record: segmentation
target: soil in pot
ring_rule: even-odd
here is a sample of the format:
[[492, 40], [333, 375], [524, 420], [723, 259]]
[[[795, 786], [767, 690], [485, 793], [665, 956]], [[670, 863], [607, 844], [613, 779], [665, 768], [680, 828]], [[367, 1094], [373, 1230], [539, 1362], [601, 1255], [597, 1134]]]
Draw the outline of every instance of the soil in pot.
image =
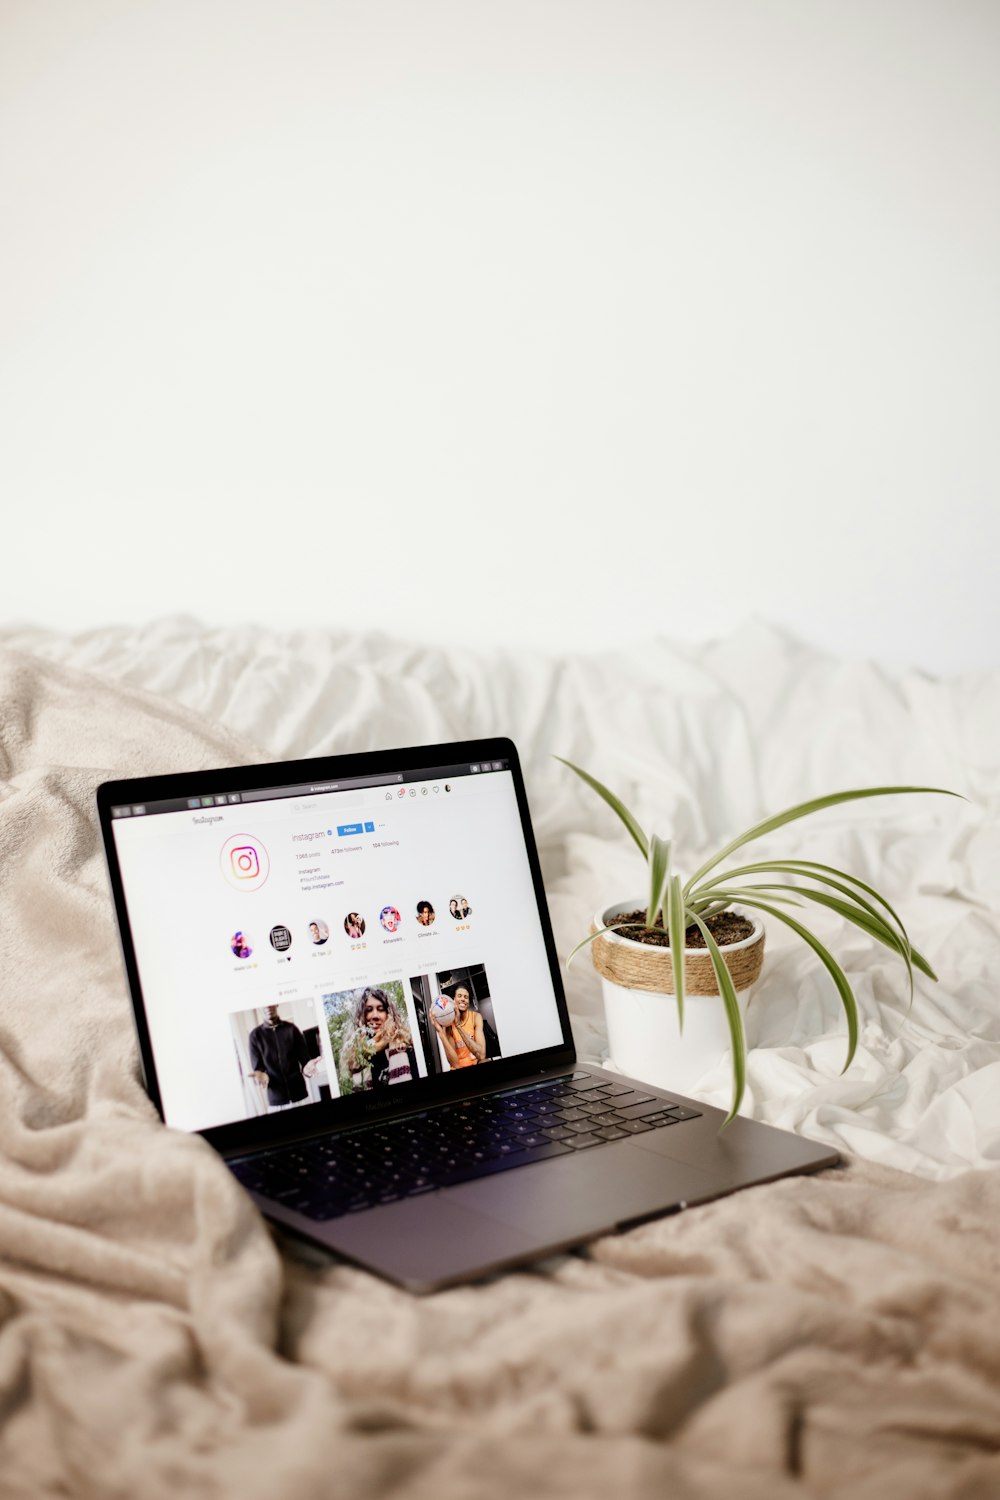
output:
[[[669, 934], [659, 922], [654, 928], [646, 928], [646, 909], [639, 909], [616, 915], [607, 925], [616, 927], [622, 937], [647, 945], [669, 948]], [[745, 917], [731, 911], [724, 911], [705, 918], [705, 923], [716, 943], [721, 946], [742, 941], [751, 936], [754, 930], [754, 924]], [[686, 947], [690, 949], [706, 948], [706, 943], [700, 928], [692, 925], [686, 929], [685, 940]], [[629, 924], [622, 927], [617, 924]]]

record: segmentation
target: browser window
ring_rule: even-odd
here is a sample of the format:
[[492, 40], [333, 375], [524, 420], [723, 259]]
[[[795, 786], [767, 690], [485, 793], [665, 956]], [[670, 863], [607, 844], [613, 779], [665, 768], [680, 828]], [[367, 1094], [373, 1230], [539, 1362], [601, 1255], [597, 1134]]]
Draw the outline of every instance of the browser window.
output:
[[166, 1123], [197, 1131], [367, 1091], [405, 1088], [415, 1080], [559, 1045], [562, 1035], [511, 772], [500, 761], [420, 772], [417, 781], [398, 774], [112, 808], [112, 825]]

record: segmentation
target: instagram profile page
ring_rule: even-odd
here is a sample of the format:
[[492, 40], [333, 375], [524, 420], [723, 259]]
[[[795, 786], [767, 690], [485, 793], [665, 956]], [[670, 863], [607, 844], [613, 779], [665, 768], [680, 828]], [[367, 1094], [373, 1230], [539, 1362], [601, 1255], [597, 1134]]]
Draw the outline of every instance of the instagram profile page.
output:
[[132, 935], [166, 1122], [180, 1129], [198, 1130], [372, 1090], [398, 1088], [428, 1077], [559, 1044], [562, 1037], [511, 775], [505, 773], [445, 783], [429, 774], [427, 782], [186, 810], [113, 824]]

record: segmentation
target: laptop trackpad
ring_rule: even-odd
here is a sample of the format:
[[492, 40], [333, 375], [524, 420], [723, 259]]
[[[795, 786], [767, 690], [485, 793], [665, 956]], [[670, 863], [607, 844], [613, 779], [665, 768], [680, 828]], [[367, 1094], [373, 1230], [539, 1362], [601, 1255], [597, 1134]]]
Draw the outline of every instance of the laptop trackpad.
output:
[[618, 1228], [623, 1224], [686, 1202], [698, 1202], [713, 1195], [712, 1176], [689, 1164], [672, 1161], [638, 1149], [632, 1141], [616, 1143], [486, 1178], [452, 1190], [464, 1205], [528, 1232], [538, 1245], [556, 1247]]

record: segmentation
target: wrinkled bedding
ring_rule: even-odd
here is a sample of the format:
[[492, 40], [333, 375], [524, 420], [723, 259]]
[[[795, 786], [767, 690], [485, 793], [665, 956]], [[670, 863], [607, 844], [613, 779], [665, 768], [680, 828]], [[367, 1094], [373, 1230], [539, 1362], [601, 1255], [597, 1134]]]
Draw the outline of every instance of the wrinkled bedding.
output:
[[[107, 629], [72, 638], [26, 628], [0, 637], [0, 1495], [478, 1495], [527, 1494], [985, 1496], [1000, 1492], [1000, 1019], [995, 978], [1000, 900], [1000, 675], [944, 681], [829, 658], [762, 625], [697, 649], [651, 641], [635, 652], [575, 659], [433, 650], [375, 637], [207, 630], [184, 619], [137, 630]], [[748, 1113], [837, 1145], [849, 1163], [838, 1172], [763, 1187], [514, 1276], [418, 1302], [352, 1268], [288, 1256], [202, 1140], [163, 1131], [141, 1089], [91, 796], [105, 777], [482, 734], [510, 733], [521, 746], [559, 948], [568, 952], [597, 906], [642, 885], [634, 854], [605, 808], [550, 758], [554, 751], [591, 766], [653, 825], [672, 835], [682, 868], [764, 812], [838, 786], [893, 780], [951, 786], [969, 800], [923, 799], [827, 813], [760, 847], [845, 865], [886, 892], [941, 978], [921, 980], [909, 1012], [899, 962], [832, 918], [813, 923], [836, 947], [864, 1012], [857, 1060], [843, 1077], [844, 1028], [827, 981], [782, 932], [769, 932], [766, 972], [752, 998]], [[603, 1057], [599, 988], [587, 962], [575, 963], [567, 983], [580, 1054]], [[723, 1064], [697, 1092], [724, 1104], [729, 1084]]]

